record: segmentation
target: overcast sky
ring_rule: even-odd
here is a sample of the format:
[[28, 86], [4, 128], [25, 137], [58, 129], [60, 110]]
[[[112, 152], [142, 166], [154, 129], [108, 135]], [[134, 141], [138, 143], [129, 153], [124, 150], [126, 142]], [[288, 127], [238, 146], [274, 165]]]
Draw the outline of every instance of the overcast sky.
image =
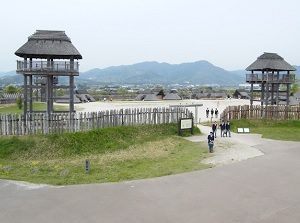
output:
[[244, 69], [265, 52], [277, 53], [292, 65], [300, 65], [300, 0], [294, 0], [89, 0], [85, 1], [75, 0], [53, 0], [47, 1], [29, 0], [25, 1], [13, 0], [1, 1], [0, 22], [2, 30], [0, 37], [1, 55], [0, 72], [16, 70], [16, 60], [22, 60], [14, 54], [17, 49], [23, 45], [36, 30], [63, 30], [70, 37], [73, 44], [84, 58], [80, 62], [80, 71], [84, 72], [94, 68], [105, 68], [110, 66], [127, 65], [147, 61], [155, 61], [173, 64], [206, 60], [219, 67], [229, 70], [235, 70]]

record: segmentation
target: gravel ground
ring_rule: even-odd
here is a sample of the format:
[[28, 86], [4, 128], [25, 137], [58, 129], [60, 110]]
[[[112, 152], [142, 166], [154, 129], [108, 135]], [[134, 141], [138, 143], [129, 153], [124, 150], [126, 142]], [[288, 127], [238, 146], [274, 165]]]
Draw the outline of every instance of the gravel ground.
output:
[[[79, 104], [75, 104], [75, 109], [78, 111], [85, 112], [100, 111], [116, 109], [116, 110], [128, 108], [137, 108], [160, 107], [168, 107], [171, 105], [201, 105], [203, 106], [198, 106], [197, 111], [193, 106], [188, 108], [198, 117], [198, 122], [219, 121], [219, 119], [215, 117], [210, 117], [210, 115], [207, 119], [205, 111], [207, 108], [212, 109], [218, 108], [219, 114], [222, 113], [225, 108], [231, 105], [249, 105], [249, 100], [231, 99], [226, 99], [222, 100], [190, 100], [168, 101], [124, 101], [102, 102], [94, 102]], [[203, 162], [207, 164], [211, 164], [215, 166], [219, 166], [236, 162], [263, 155], [261, 151], [256, 149], [242, 140], [234, 140], [239, 137], [239, 134], [232, 133], [232, 137], [218, 137], [215, 141], [215, 151], [212, 156], [208, 158]], [[202, 141], [207, 142], [206, 138], [212, 128], [206, 126], [198, 125], [201, 131], [204, 135], [196, 139], [192, 136], [191, 141]], [[196, 115], [196, 110], [197, 112], [197, 116]]]
[[215, 150], [212, 156], [203, 161], [203, 163], [208, 164], [210, 164], [216, 166], [221, 166], [227, 164], [233, 163], [238, 161], [247, 160], [247, 159], [259, 156], [264, 155], [264, 153], [248, 145], [237, 143], [229, 139], [225, 138], [217, 138], [216, 143]]
[[[231, 133], [231, 137], [220, 137], [218, 134], [220, 134], [219, 129], [217, 133], [217, 138], [215, 140], [214, 149], [214, 153], [211, 154], [211, 156], [204, 160], [203, 163], [208, 164], [215, 166], [221, 166], [226, 164], [230, 164], [236, 162], [263, 155], [265, 154], [252, 146], [256, 146], [255, 145], [260, 143], [261, 135], [255, 134], [245, 134]], [[211, 130], [211, 127], [198, 124], [197, 126], [204, 135], [198, 136], [193, 136], [187, 139], [193, 142], [202, 142], [207, 143], [207, 136]]]

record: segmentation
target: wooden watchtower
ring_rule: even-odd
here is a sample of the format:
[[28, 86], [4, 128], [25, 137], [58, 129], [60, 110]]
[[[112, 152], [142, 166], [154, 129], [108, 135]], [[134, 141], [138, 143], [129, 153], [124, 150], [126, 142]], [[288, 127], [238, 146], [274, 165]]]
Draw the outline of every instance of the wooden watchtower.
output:
[[[54, 108], [53, 103], [55, 100], [54, 88], [66, 88], [69, 92], [69, 111], [70, 113], [74, 111], [74, 76], [79, 76], [79, 64], [78, 59], [82, 59], [81, 55], [73, 45], [69, 37], [62, 31], [37, 30], [34, 34], [28, 37], [28, 41], [15, 52], [15, 55], [23, 58], [23, 61], [17, 61], [17, 68], [16, 72], [22, 74], [24, 77], [24, 115], [29, 112], [30, 113], [37, 112], [33, 110], [33, 92], [36, 91], [44, 92], [44, 99], [47, 104], [47, 112], [49, 115], [54, 112]], [[65, 77], [63, 76], [69, 77], [69, 85], [59, 85], [59, 77]]]
[[[253, 101], [255, 101], [253, 97], [253, 84], [259, 84], [262, 88], [259, 90], [255, 90], [255, 92], [259, 92], [261, 96], [259, 100], [262, 106], [265, 105], [273, 105], [278, 104], [279, 100], [279, 92], [286, 92], [286, 105], [289, 105], [290, 85], [295, 83], [295, 75], [290, 73], [291, 71], [295, 71], [296, 69], [285, 61], [284, 59], [275, 53], [265, 53], [257, 58], [258, 59], [245, 69], [251, 72], [246, 74], [246, 82], [251, 84], [250, 97], [250, 104], [253, 105]], [[280, 85], [286, 84], [286, 90], [280, 90]]]

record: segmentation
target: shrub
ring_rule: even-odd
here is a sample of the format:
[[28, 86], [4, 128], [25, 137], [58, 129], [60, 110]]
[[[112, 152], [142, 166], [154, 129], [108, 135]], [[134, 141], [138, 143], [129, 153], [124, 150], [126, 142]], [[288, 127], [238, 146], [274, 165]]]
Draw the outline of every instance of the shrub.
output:
[[17, 100], [16, 101], [17, 107], [21, 110], [23, 108], [23, 104], [21, 96], [18, 96]]

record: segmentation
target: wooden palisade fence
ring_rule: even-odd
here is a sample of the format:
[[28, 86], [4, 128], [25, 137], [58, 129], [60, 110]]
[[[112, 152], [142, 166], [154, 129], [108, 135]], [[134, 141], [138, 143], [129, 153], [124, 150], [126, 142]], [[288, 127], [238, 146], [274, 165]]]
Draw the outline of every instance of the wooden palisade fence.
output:
[[223, 120], [235, 120], [242, 119], [263, 118], [273, 119], [290, 120], [300, 120], [300, 106], [273, 105], [263, 106], [259, 105], [253, 106], [248, 105], [244, 105], [242, 106], [230, 106], [225, 109], [219, 117]]
[[124, 126], [148, 124], [177, 123], [181, 117], [182, 118], [192, 117], [193, 115], [187, 108], [139, 108], [115, 110], [96, 112], [89, 112], [59, 113], [54, 113], [49, 116], [45, 113], [39, 113], [27, 114], [25, 118], [24, 115], [11, 114], [1, 115], [0, 118], [0, 135], [15, 135], [38, 134], [45, 134], [69, 132], [85, 131], [102, 128], [116, 126]]

